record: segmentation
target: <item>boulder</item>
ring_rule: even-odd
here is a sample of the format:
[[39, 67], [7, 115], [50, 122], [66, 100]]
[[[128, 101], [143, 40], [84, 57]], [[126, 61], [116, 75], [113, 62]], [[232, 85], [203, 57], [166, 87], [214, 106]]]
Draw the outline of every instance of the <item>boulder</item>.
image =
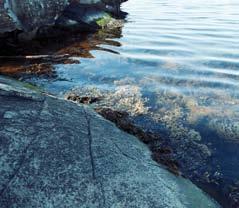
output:
[[136, 138], [120, 130], [112, 123], [106, 120], [87, 107], [46, 95], [33, 86], [11, 80], [0, 76], [0, 187], [0, 207], [43, 207], [71, 208], [78, 207], [101, 207], [153, 208], [182, 207], [213, 208], [218, 206], [215, 202], [189, 181], [181, 177], [175, 176], [153, 161], [149, 149]]
[[[0, 0], [0, 21], [2, 25], [0, 28], [0, 33], [6, 32], [10, 32], [14, 30], [18, 30], [29, 31], [33, 30], [43, 25], [53, 25], [56, 17], [61, 13], [68, 4], [68, 0], [56, 0], [52, 1], [44, 0]], [[7, 27], [3, 27], [4, 24]]]
[[[67, 27], [70, 23], [90, 24], [94, 21], [103, 17], [107, 14], [117, 16], [120, 12], [120, 3], [124, 2], [121, 0], [112, 1], [114, 0], [47, 0], [0, 0], [0, 35], [7, 32], [18, 31], [30, 32], [35, 31], [42, 27], [47, 26], [54, 26], [57, 21], [57, 25], [65, 23]], [[60, 20], [58, 19], [60, 16]]]

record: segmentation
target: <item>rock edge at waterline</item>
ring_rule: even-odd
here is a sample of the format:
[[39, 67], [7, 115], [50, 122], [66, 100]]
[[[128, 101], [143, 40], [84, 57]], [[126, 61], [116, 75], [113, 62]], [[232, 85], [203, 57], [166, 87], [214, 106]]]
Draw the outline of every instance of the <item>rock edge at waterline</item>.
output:
[[89, 108], [42, 94], [28, 85], [0, 76], [0, 187], [0, 207], [85, 207], [140, 207], [144, 208], [151, 207], [179, 207], [199, 208], [218, 207], [218, 205], [188, 180], [175, 176], [162, 168], [151, 159], [151, 154], [147, 147], [136, 138], [116, 128], [114, 124], [104, 119]]
[[[120, 4], [126, 0], [123, 0], [74, 0], [5, 0], [0, 0], [0, 39], [2, 35], [2, 38], [10, 36], [8, 33], [13, 32], [12, 36], [16, 39], [22, 39], [26, 38], [31, 39], [43, 34], [47, 35], [53, 35], [50, 33], [57, 33], [56, 30], [46, 29], [49, 27], [54, 27], [75, 28], [79, 28], [82, 30], [94, 30], [103, 27], [111, 21], [111, 17], [122, 17], [123, 13], [120, 9]], [[22, 36], [18, 34], [23, 32]]]

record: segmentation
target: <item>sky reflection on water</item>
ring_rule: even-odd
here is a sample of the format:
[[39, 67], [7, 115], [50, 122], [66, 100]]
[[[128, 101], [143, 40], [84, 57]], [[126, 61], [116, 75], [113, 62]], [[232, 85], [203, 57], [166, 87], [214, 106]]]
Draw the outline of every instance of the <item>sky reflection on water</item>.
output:
[[[239, 4], [238, 0], [202, 0], [198, 1], [188, 0], [131, 0], [123, 5], [123, 9], [129, 13], [127, 20], [122, 30], [111, 32], [100, 32], [89, 37], [82, 43], [71, 44], [58, 50], [57, 53], [62, 54], [69, 52], [79, 60], [81, 64], [61, 65], [54, 66], [58, 78], [48, 79], [31, 78], [27, 80], [41, 86], [47, 90], [62, 96], [73, 89], [77, 92], [83, 91], [91, 95], [96, 92], [109, 98], [105, 100], [104, 106], [126, 110], [133, 115], [136, 123], [145, 129], [159, 133], [166, 136], [178, 154], [176, 158], [184, 162], [180, 164], [195, 178], [200, 175], [209, 174], [208, 178], [216, 183], [212, 186], [219, 190], [224, 190], [228, 194], [229, 186], [237, 187], [239, 192], [239, 150], [239, 87]], [[120, 101], [113, 96], [118, 96], [124, 101], [117, 105]], [[187, 154], [183, 155], [185, 146]], [[195, 155], [195, 151], [201, 156]], [[140, 106], [141, 110], [136, 110]]]

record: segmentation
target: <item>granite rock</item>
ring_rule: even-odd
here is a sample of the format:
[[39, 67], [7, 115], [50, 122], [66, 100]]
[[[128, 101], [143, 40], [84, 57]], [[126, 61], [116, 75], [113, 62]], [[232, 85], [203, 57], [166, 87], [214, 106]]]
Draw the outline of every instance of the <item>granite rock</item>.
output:
[[62, 100], [46, 95], [27, 85], [0, 76], [0, 188], [0, 207], [65, 207], [128, 207], [157, 208], [173, 207], [177, 208], [184, 207], [192, 208], [219, 207], [216, 203], [189, 181], [181, 177], [176, 176], [167, 171], [151, 159], [151, 154], [148, 148], [136, 138], [120, 130], [112, 123], [104, 119], [92, 110], [87, 107]]

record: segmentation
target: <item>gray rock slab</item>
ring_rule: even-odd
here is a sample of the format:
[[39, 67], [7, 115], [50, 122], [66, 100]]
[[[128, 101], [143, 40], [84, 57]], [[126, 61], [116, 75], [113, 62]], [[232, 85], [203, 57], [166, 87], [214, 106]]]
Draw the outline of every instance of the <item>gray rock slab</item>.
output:
[[16, 207], [27, 208], [33, 207], [42, 208], [62, 207], [81, 208], [107, 207], [118, 208], [128, 207], [137, 208], [179, 208], [183, 207], [194, 208], [219, 207], [216, 203], [188, 180], [173, 175], [153, 161], [149, 149], [136, 138], [116, 128], [114, 124], [105, 120], [89, 108], [41, 94], [25, 87], [24, 84], [0, 76], [0, 208]]

